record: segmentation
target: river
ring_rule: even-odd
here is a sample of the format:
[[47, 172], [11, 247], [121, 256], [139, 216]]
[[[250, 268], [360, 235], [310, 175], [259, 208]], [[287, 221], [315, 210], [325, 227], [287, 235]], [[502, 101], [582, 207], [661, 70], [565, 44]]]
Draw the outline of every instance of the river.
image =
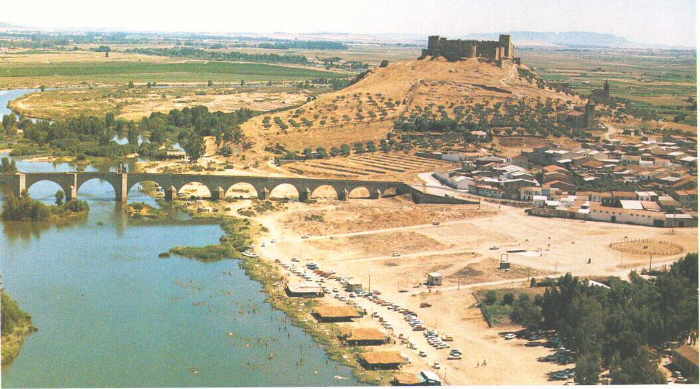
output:
[[[39, 331], [28, 337], [18, 358], [2, 371], [2, 387], [164, 387], [307, 386], [358, 385], [348, 368], [327, 358], [322, 348], [300, 329], [289, 324], [284, 314], [275, 310], [266, 302], [260, 284], [248, 278], [235, 260], [205, 263], [179, 257], [159, 258], [157, 254], [178, 245], [203, 245], [217, 243], [222, 233], [218, 225], [133, 225], [126, 220], [113, 199], [113, 190], [109, 184], [95, 180], [82, 185], [78, 196], [90, 203], [91, 211], [86, 220], [64, 227], [47, 226], [40, 223], [1, 223], [0, 262], [5, 289], [31, 317]], [[20, 171], [74, 171], [71, 165], [17, 160]], [[31, 196], [50, 203], [58, 186], [49, 182], [39, 182], [30, 188]], [[135, 188], [129, 194], [130, 201], [153, 201]]]

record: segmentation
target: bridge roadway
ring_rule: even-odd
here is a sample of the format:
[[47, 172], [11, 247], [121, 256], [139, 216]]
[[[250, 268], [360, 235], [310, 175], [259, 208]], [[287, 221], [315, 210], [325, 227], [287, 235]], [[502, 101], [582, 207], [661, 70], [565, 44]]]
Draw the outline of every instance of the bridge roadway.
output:
[[308, 200], [319, 187], [331, 187], [339, 200], [347, 200], [350, 192], [358, 188], [366, 188], [371, 199], [377, 199], [390, 193], [395, 194], [411, 193], [414, 202], [453, 203], [471, 203], [467, 201], [451, 198], [442, 200], [437, 196], [428, 195], [409, 185], [396, 181], [374, 181], [288, 177], [239, 176], [192, 174], [181, 174], [94, 172], [39, 173], [35, 172], [0, 175], [0, 184], [8, 185], [15, 194], [19, 195], [36, 183], [42, 181], [54, 182], [62, 188], [67, 200], [76, 199], [80, 187], [87, 182], [96, 179], [110, 183], [114, 190], [116, 201], [127, 202], [129, 190], [135, 185], [142, 182], [155, 182], [164, 189], [166, 201], [174, 199], [183, 186], [192, 183], [199, 183], [207, 186], [213, 200], [223, 199], [228, 189], [237, 184], [245, 183], [253, 187], [259, 199], [264, 200], [269, 198], [273, 190], [280, 185], [289, 184], [296, 189], [300, 201]]

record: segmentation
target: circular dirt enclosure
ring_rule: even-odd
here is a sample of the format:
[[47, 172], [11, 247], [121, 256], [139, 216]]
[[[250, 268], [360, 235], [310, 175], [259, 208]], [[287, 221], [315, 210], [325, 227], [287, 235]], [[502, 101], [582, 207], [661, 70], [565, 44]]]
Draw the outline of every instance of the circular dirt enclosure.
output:
[[611, 243], [610, 247], [615, 250], [631, 254], [646, 255], [673, 255], [682, 253], [684, 250], [682, 246], [674, 243], [663, 241], [659, 241], [648, 239], [642, 239], [640, 240], [631, 240]]

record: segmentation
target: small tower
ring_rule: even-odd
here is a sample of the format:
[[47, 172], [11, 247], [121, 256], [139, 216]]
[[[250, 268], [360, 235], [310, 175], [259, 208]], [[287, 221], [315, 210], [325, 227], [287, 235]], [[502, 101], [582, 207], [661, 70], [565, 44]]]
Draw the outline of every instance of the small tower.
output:
[[514, 53], [512, 53], [512, 48], [511, 35], [502, 34], [500, 35], [499, 36], [499, 46], [503, 48], [503, 57], [506, 58], [512, 58]]
[[584, 128], [593, 128], [594, 126], [595, 110], [595, 104], [589, 99], [585, 107], [584, 118]]
[[605, 80], [604, 82], [603, 89], [604, 95], [605, 97], [609, 97], [610, 96], [609, 91], [609, 85], [608, 80]]

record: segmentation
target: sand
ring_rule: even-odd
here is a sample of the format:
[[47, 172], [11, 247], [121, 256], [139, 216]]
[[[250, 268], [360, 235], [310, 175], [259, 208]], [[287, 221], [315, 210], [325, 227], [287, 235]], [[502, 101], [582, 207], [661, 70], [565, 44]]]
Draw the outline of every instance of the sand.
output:
[[[488, 328], [475, 304], [472, 292], [487, 287], [526, 286], [528, 277], [570, 273], [581, 276], [617, 275], [623, 277], [633, 268], [648, 265], [648, 256], [626, 254], [610, 248], [610, 243], [627, 239], [650, 239], [672, 243], [681, 247], [684, 252], [697, 251], [697, 228], [665, 229], [626, 225], [531, 217], [519, 209], [482, 204], [479, 216], [467, 213], [440, 225], [422, 224], [428, 217], [390, 219], [386, 225], [354, 222], [364, 219], [364, 209], [382, 208], [384, 213], [425, 215], [427, 207], [393, 198], [372, 201], [354, 200], [348, 202], [322, 201], [316, 204], [291, 203], [286, 211], [262, 216], [257, 219], [268, 228], [267, 245], [256, 250], [264, 257], [284, 261], [296, 256], [303, 261], [316, 261], [323, 270], [332, 270], [343, 276], [349, 276], [382, 293], [383, 298], [418, 312], [428, 326], [454, 336], [452, 344], [464, 353], [463, 360], [447, 360], [447, 351], [429, 348], [420, 332], [412, 332], [400, 315], [364, 299], [356, 300], [370, 312], [379, 311], [392, 325], [394, 334], [402, 333], [429, 355], [425, 359], [418, 357], [415, 350], [405, 350], [420, 362], [401, 369], [414, 372], [427, 362], [439, 361], [444, 367], [438, 373], [450, 384], [551, 384], [546, 373], [570, 367], [536, 361], [538, 357], [552, 353], [548, 348], [523, 346], [523, 340], [505, 341], [498, 333], [510, 328]], [[429, 271], [441, 271], [445, 277], [444, 284], [428, 293], [425, 287], [416, 288]], [[310, 229], [301, 215], [321, 213], [328, 219], [329, 230]], [[506, 256], [514, 269], [506, 274], [495, 270], [499, 261]], [[682, 254], [653, 257], [654, 264], [671, 263]], [[303, 239], [302, 234], [311, 230], [319, 234]], [[524, 254], [506, 253], [513, 249], [529, 250]], [[412, 240], [429, 242], [428, 246], [410, 244]], [[420, 302], [429, 302], [433, 307], [420, 309]], [[343, 212], [322, 212], [335, 207]], [[486, 367], [475, 367], [484, 360], [488, 361]], [[401, 251], [397, 257], [393, 253], [397, 246]], [[269, 239], [277, 240], [275, 244], [269, 244]], [[343, 217], [349, 226], [343, 227]]]

